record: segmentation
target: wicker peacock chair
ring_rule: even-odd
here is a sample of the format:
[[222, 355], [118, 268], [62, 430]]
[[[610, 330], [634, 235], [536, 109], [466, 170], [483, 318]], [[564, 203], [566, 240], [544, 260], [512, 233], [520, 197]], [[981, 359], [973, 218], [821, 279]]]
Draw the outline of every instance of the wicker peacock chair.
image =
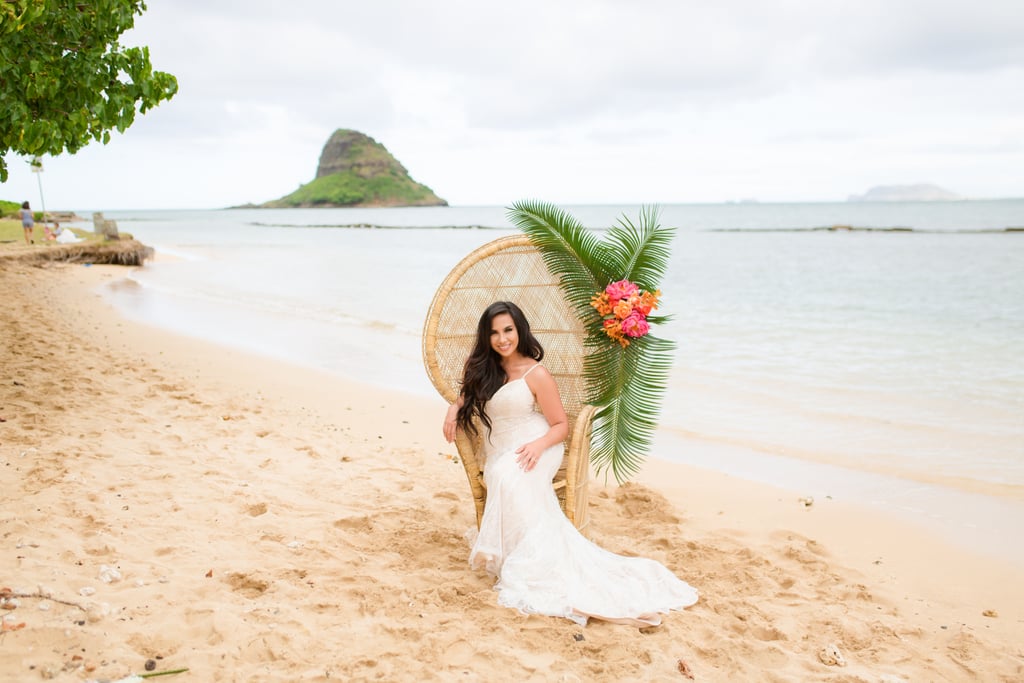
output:
[[[441, 284], [429, 308], [423, 335], [423, 353], [425, 365], [432, 383], [446, 401], [453, 402], [458, 398], [464, 363], [474, 345], [479, 316], [486, 307], [496, 301], [513, 301], [524, 311], [533, 332], [541, 342], [545, 351], [543, 363], [556, 380], [567, 415], [570, 429], [563, 463], [553, 482], [561, 506], [569, 520], [581, 530], [587, 523], [590, 439], [595, 407], [583, 403], [585, 392], [582, 374], [585, 332], [559, 286], [557, 277], [549, 272], [538, 249], [524, 236], [508, 236], [488, 243], [473, 251], [456, 266]], [[459, 429], [455, 442], [475, 501], [478, 527], [486, 502], [481, 445], [484, 431], [481, 427], [475, 439]]]

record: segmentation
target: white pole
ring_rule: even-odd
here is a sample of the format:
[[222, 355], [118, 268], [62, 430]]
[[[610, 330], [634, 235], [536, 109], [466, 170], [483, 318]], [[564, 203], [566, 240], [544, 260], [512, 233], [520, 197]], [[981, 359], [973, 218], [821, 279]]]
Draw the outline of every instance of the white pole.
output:
[[38, 188], [39, 186], [40, 201], [42, 212], [42, 220], [44, 227], [48, 225], [46, 218], [47, 218], [45, 206], [45, 203], [41, 181], [41, 175], [43, 168], [41, 160], [37, 157], [34, 157], [31, 163], [33, 172], [37, 173]]

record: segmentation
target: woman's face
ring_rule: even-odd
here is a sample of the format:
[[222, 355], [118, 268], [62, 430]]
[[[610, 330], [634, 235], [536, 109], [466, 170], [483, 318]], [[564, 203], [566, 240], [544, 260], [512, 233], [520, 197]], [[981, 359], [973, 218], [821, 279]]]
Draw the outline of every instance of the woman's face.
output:
[[504, 312], [495, 316], [491, 322], [490, 344], [493, 350], [503, 359], [510, 357], [517, 352], [519, 340], [518, 333], [511, 315]]

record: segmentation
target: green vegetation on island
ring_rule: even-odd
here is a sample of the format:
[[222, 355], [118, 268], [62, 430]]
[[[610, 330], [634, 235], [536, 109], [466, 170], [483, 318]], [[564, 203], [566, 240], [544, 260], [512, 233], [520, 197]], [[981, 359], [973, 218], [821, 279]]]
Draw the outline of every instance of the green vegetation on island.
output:
[[447, 206], [447, 202], [439, 197], [428, 187], [413, 180], [404, 166], [395, 159], [384, 146], [372, 138], [356, 131], [341, 129], [334, 132], [323, 148], [315, 179], [287, 196], [259, 205], [264, 208], [317, 207]]

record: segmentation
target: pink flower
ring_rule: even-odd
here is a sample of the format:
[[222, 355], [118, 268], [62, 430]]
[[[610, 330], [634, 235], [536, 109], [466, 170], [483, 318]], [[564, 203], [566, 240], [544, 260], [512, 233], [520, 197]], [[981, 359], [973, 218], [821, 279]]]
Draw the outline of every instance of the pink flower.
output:
[[623, 280], [611, 283], [606, 286], [605, 291], [608, 295], [611, 303], [613, 306], [621, 300], [631, 297], [639, 292], [639, 287], [628, 280], [624, 279]]
[[640, 290], [639, 286], [627, 279], [608, 284], [605, 288], [592, 296], [591, 304], [602, 318], [602, 326], [606, 335], [624, 348], [630, 344], [629, 339], [643, 337], [649, 333], [650, 325], [647, 320], [648, 314], [659, 306], [660, 291], [649, 292]]
[[649, 331], [649, 325], [643, 315], [639, 311], [635, 311], [621, 322], [621, 330], [626, 336], [635, 338], [645, 336]]

